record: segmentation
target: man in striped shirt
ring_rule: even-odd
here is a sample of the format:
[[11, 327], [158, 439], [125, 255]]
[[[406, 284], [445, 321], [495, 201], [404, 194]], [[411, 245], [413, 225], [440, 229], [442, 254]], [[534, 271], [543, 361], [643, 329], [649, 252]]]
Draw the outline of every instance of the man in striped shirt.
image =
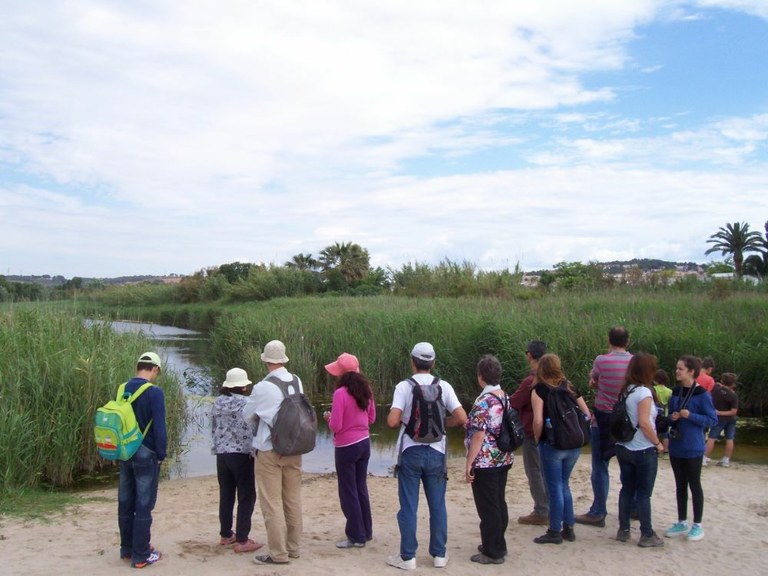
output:
[[609, 461], [615, 454], [615, 445], [609, 434], [610, 415], [624, 382], [627, 367], [632, 356], [626, 349], [629, 342], [628, 330], [618, 325], [609, 331], [609, 352], [598, 356], [594, 362], [590, 377], [590, 387], [596, 388], [595, 403], [590, 438], [592, 457], [591, 481], [593, 492], [593, 502], [588, 512], [574, 517], [577, 523], [601, 527], [605, 526], [606, 506], [609, 489]]

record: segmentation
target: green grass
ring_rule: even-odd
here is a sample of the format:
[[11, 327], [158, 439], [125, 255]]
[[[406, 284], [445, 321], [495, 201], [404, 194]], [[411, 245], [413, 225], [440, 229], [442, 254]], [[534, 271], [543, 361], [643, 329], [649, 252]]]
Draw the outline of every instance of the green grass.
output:
[[18, 489], [4, 494], [0, 502], [0, 515], [17, 517], [26, 520], [34, 520], [44, 522], [52, 521], [54, 516], [65, 513], [67, 509], [86, 502], [98, 501], [101, 497], [86, 497], [81, 494], [69, 491], [38, 487], [32, 488]]

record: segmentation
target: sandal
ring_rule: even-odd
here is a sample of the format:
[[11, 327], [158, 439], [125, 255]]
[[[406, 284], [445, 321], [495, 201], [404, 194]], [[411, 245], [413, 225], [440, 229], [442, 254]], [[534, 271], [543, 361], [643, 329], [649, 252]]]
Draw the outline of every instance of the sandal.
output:
[[235, 553], [240, 553], [253, 552], [263, 547], [263, 544], [255, 541], [249, 538], [246, 542], [239, 542], [234, 545], [233, 549]]

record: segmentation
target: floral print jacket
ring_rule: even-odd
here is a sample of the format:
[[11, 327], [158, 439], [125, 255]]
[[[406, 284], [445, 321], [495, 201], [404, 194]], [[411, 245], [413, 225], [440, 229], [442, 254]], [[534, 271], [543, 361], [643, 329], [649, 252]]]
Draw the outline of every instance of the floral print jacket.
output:
[[513, 465], [514, 453], [503, 452], [498, 449], [496, 442], [496, 436], [500, 431], [503, 411], [502, 400], [489, 392], [484, 392], [476, 400], [468, 416], [465, 426], [466, 431], [465, 446], [468, 451], [471, 439], [476, 432], [485, 432], [485, 436], [480, 450], [474, 462], [474, 468], [488, 468], [508, 466]]

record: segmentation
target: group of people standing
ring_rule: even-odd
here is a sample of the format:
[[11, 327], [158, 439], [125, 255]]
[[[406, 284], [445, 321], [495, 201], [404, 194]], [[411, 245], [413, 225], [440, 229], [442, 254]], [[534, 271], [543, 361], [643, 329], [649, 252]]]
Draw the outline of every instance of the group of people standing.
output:
[[[674, 370], [678, 384], [665, 399], [658, 389], [656, 358], [648, 353], [628, 353], [629, 333], [622, 327], [613, 327], [608, 334], [609, 351], [596, 357], [589, 378], [596, 395], [593, 412], [564, 375], [559, 358], [540, 339], [528, 342], [525, 354], [531, 371], [509, 397], [501, 388], [502, 367], [496, 356], [484, 355], [475, 367], [479, 394], [467, 415], [450, 383], [432, 375], [436, 354], [430, 342], [418, 342], [410, 352], [411, 376], [396, 384], [386, 425], [399, 429], [397, 462], [399, 551], [387, 559], [388, 565], [405, 570], [416, 569], [418, 496], [422, 485], [429, 510], [429, 553], [435, 568], [447, 566], [446, 427], [464, 427], [466, 454], [465, 480], [470, 486], [480, 522], [480, 543], [470, 561], [482, 564], [503, 564], [507, 551], [505, 536], [509, 521], [505, 493], [514, 453], [501, 450], [497, 442], [507, 408], [517, 409], [525, 434], [521, 451], [534, 509], [517, 520], [521, 524], [547, 526], [546, 532], [533, 540], [540, 545], [575, 541], [574, 524], [605, 526], [609, 485], [609, 460], [616, 455], [621, 472], [617, 540], [630, 540], [630, 517], [635, 513], [640, 521], [639, 547], [663, 546], [651, 522], [651, 500], [660, 454], [664, 453], [667, 441], [656, 426], [660, 413], [669, 419], [668, 450], [676, 484], [678, 521], [664, 533], [668, 537], [683, 535], [693, 541], [703, 539], [701, 470], [706, 449], [705, 431], [725, 432], [731, 443], [737, 405], [732, 394], [716, 391], [729, 408], [716, 411], [710, 392], [696, 382], [702, 371], [699, 358], [682, 355]], [[212, 450], [216, 455], [219, 490], [220, 545], [232, 546], [236, 553], [259, 551], [265, 545], [250, 538], [251, 518], [258, 497], [265, 526], [269, 553], [254, 556], [259, 564], [287, 564], [301, 554], [301, 456], [283, 456], [273, 451], [271, 431], [280, 406], [287, 394], [303, 393], [301, 380], [286, 369], [287, 358], [284, 344], [276, 340], [266, 344], [261, 355], [268, 374], [254, 385], [242, 368], [229, 369], [212, 410]], [[335, 544], [340, 549], [363, 548], [373, 537], [373, 524], [366, 480], [371, 448], [368, 429], [377, 417], [372, 387], [354, 354], [344, 353], [324, 367], [335, 379], [332, 407], [322, 415], [333, 434], [339, 498], [346, 521], [345, 538]], [[120, 555], [140, 569], [162, 558], [150, 543], [151, 512], [156, 499], [159, 467], [166, 450], [163, 391], [153, 386], [154, 392], [140, 396], [134, 406], [139, 426], [153, 422], [142, 447], [133, 459], [122, 463], [119, 495]], [[584, 418], [590, 419], [593, 503], [587, 513], [575, 516], [569, 478], [580, 454], [580, 448], [559, 449], [552, 440], [548, 397], [563, 390], [571, 396]], [[636, 431], [630, 441], [615, 443], [609, 433], [611, 413], [620, 395], [626, 398], [626, 410]], [[155, 353], [146, 353], [138, 360], [136, 377], [127, 383], [128, 392], [156, 379], [162, 363]], [[693, 499], [693, 524], [687, 525], [688, 491]]]

